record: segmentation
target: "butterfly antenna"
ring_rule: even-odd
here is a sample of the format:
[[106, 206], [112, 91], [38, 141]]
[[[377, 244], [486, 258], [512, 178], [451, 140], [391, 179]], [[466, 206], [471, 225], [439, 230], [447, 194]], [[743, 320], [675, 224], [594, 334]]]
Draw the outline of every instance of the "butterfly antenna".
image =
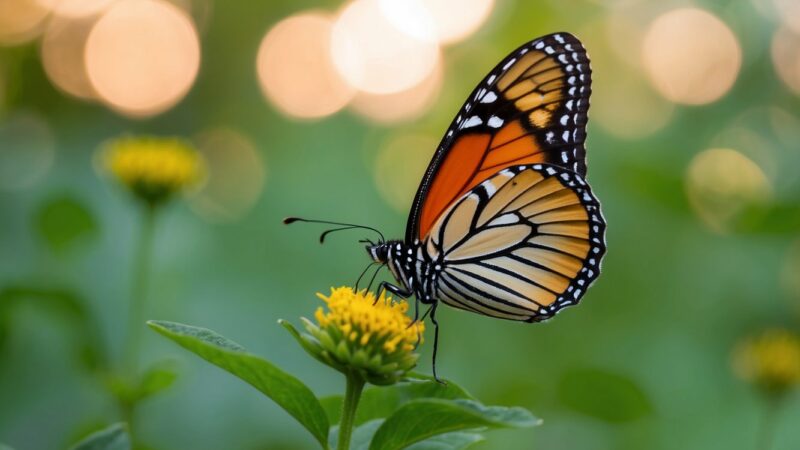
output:
[[340, 227], [323, 232], [320, 238], [321, 244], [324, 240], [325, 236], [331, 232], [359, 228], [375, 232], [380, 238], [381, 242], [385, 242], [385, 237], [380, 231], [375, 228], [363, 225], [354, 224], [319, 220], [299, 218], [300, 217], [288, 217], [283, 220], [283, 224], [291, 224], [297, 222], [314, 223], [332, 225]]

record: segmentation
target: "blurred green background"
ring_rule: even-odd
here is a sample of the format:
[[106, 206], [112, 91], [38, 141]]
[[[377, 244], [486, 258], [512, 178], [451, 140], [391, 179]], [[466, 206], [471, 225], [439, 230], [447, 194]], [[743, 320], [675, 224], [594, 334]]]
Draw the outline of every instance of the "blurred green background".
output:
[[[609, 228], [604, 273], [580, 305], [543, 324], [523, 325], [442, 309], [439, 373], [456, 381], [487, 404], [521, 405], [545, 419], [536, 429], [492, 432], [481, 449], [753, 449], [765, 404], [752, 387], [737, 379], [730, 367], [731, 349], [742, 336], [770, 325], [796, 326], [800, 303], [800, 10], [794, 3], [768, 0], [696, 1], [687, 13], [682, 1], [547, 1], [495, 0], [485, 22], [465, 39], [441, 47], [441, 85], [425, 95], [425, 105], [405, 118], [378, 121], [351, 108], [314, 120], [291, 118], [261, 93], [255, 60], [263, 36], [280, 20], [308, 9], [339, 10], [343, 1], [268, 1], [177, 1], [196, 23], [201, 51], [199, 71], [188, 93], [173, 108], [145, 118], [115, 111], [104, 100], [80, 100], [60, 90], [43, 67], [43, 40], [34, 33], [0, 49], [0, 441], [19, 450], [63, 448], [84, 430], [118, 418], [113, 402], [85, 367], [87, 342], [97, 342], [113, 362], [122, 351], [139, 214], [128, 195], [95, 170], [94, 157], [101, 143], [126, 133], [185, 136], [208, 154], [209, 185], [170, 205], [158, 224], [147, 317], [210, 327], [295, 374], [321, 395], [342, 392], [342, 378], [306, 356], [275, 321], [310, 316], [320, 303], [314, 293], [353, 282], [368, 261], [357, 232], [342, 233], [320, 247], [314, 226], [285, 227], [280, 219], [292, 215], [369, 224], [394, 237], [403, 237], [408, 204], [437, 141], [472, 88], [505, 54], [529, 39], [554, 31], [571, 31], [583, 41], [592, 59], [594, 82], [587, 144], [589, 180], [602, 203]], [[146, 360], [176, 359], [180, 377], [172, 388], [141, 406], [139, 429], [144, 440], [157, 449], [311, 449], [315, 443], [292, 419], [248, 386], [147, 331]], [[776, 424], [775, 449], [796, 449], [800, 443], [800, 400], [795, 393], [783, 406]], [[418, 370], [430, 374], [430, 334]], [[23, 0], [5, 0], [7, 11]]]

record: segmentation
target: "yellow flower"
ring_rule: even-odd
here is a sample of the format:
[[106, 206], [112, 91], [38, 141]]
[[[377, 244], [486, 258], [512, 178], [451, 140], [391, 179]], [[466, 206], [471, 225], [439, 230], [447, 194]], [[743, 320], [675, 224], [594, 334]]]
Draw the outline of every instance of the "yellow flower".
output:
[[188, 143], [178, 138], [140, 137], [122, 137], [111, 142], [104, 148], [101, 156], [103, 167], [138, 197], [152, 205], [159, 204], [174, 194], [200, 182], [205, 173], [205, 164], [198, 152]]
[[800, 336], [788, 330], [782, 329], [768, 329], [757, 336], [745, 340], [738, 345], [734, 352], [734, 368], [741, 377], [756, 384], [772, 394], [780, 394], [800, 384]]
[[414, 351], [421, 340], [425, 325], [421, 322], [415, 322], [406, 314], [410, 305], [405, 301], [394, 301], [382, 294], [377, 300], [373, 293], [365, 291], [356, 292], [348, 287], [332, 288], [330, 296], [318, 295], [325, 303], [325, 307], [319, 307], [314, 314], [317, 323], [302, 318], [307, 334], [300, 335], [289, 325], [284, 323], [310, 354], [324, 363], [346, 374], [357, 374], [367, 381], [379, 385], [391, 384], [398, 381], [415, 366], [418, 356]]

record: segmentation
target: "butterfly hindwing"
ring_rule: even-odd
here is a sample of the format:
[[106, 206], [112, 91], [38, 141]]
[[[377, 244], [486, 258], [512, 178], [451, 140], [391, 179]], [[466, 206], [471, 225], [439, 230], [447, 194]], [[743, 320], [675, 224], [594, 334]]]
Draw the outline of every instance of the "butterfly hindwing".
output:
[[412, 207], [407, 228], [406, 241], [411, 242], [425, 237], [444, 210], [469, 190], [504, 168], [526, 164], [547, 163], [562, 166], [584, 177], [586, 172], [584, 143], [591, 84], [591, 72], [587, 55], [580, 41], [569, 33], [556, 33], [535, 40], [514, 51], [492, 70], [473, 92], [449, 128], [432, 160], [419, 188]]
[[599, 273], [600, 263], [605, 251], [605, 223], [597, 200], [581, 176], [558, 166], [547, 164], [535, 164], [506, 168], [473, 188], [450, 207], [433, 226], [426, 243], [430, 253], [441, 254], [442, 268], [437, 281], [438, 298], [451, 306], [499, 318], [524, 321], [539, 321], [550, 317], [563, 307], [576, 304]]

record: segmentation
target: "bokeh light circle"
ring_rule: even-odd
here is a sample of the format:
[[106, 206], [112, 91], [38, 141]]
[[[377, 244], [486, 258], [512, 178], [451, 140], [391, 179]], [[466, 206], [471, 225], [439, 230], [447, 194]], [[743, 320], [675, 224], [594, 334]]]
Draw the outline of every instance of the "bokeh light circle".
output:
[[344, 81], [333, 66], [331, 58], [330, 38], [333, 25], [332, 19], [323, 13], [307, 12], [284, 19], [272, 28], [263, 39], [259, 48], [256, 65], [258, 78], [263, 92], [280, 110], [289, 115], [300, 118], [317, 118], [332, 114], [344, 107], [353, 96], [355, 90]]
[[0, 190], [12, 191], [31, 187], [40, 181], [48, 172], [52, 166], [55, 158], [55, 143], [51, 129], [41, 117], [32, 113], [18, 112], [0, 122]]
[[71, 18], [76, 18], [89, 16], [98, 14], [109, 7], [118, 0], [35, 0], [44, 7], [50, 10], [51, 13], [57, 16]]
[[358, 93], [351, 103], [351, 109], [360, 115], [374, 122], [382, 124], [389, 124], [411, 120], [417, 118], [426, 112], [438, 98], [444, 79], [442, 66], [438, 63], [433, 73], [417, 85], [407, 90], [392, 94], [381, 94]]
[[438, 145], [438, 139], [431, 136], [420, 134], [402, 134], [389, 137], [380, 147], [375, 162], [374, 176], [376, 185], [381, 196], [398, 212], [408, 212], [419, 183], [432, 156]]
[[658, 17], [649, 27], [646, 33], [642, 49], [643, 64], [654, 87], [666, 98], [677, 103], [697, 105], [710, 103], [718, 99], [728, 92], [735, 82], [741, 66], [742, 54], [740, 46], [734, 34], [725, 23], [709, 12], [693, 8], [683, 8], [670, 11]]
[[784, 83], [788, 87], [796, 94], [800, 95], [800, 32], [795, 32], [787, 27], [781, 27], [775, 34], [772, 41], [771, 50], [772, 60], [776, 71], [779, 77]]
[[86, 72], [85, 55], [86, 43], [93, 26], [96, 21], [96, 17], [90, 17], [72, 18], [67, 19], [56, 17], [51, 20], [43, 36], [40, 49], [43, 67], [50, 81], [62, 90], [73, 96], [84, 99], [91, 99], [97, 97]]
[[199, 39], [192, 21], [183, 11], [169, 3], [159, 0], [124, 0], [111, 7], [94, 26], [88, 38], [86, 49], [86, 62], [89, 78], [99, 97], [113, 109], [130, 116], [151, 116], [165, 111], [182, 99], [192, 86], [200, 66], [200, 48]]
[[452, 43], [464, 39], [476, 31], [489, 17], [495, 4], [494, 0], [378, 0], [381, 10], [386, 18], [398, 29], [418, 39], [434, 41], [441, 43]]
[[377, 0], [354, 0], [341, 11], [332, 29], [332, 53], [335, 66], [344, 79], [359, 90], [375, 94], [386, 94], [398, 92], [408, 89], [420, 83], [432, 73], [440, 57], [438, 44], [432, 41], [416, 38], [396, 28], [382, 12]]
[[40, 4], [35, 0], [0, 0], [0, 45], [16, 45], [24, 43], [37, 38], [43, 29], [46, 20], [50, 12], [48, 8]]
[[204, 158], [208, 168], [208, 175], [202, 187], [190, 197], [190, 205], [198, 214], [213, 222], [232, 222], [238, 220], [250, 211], [261, 195], [266, 175], [264, 161], [251, 140], [232, 128], [217, 128], [200, 133], [193, 141]]
[[701, 152], [693, 158], [687, 170], [686, 189], [690, 205], [699, 218], [713, 231], [724, 233], [730, 231], [732, 223], [748, 206], [760, 205], [770, 200], [772, 195], [772, 187], [769, 180], [759, 166], [743, 154], [733, 149], [721, 148], [712, 148]]

